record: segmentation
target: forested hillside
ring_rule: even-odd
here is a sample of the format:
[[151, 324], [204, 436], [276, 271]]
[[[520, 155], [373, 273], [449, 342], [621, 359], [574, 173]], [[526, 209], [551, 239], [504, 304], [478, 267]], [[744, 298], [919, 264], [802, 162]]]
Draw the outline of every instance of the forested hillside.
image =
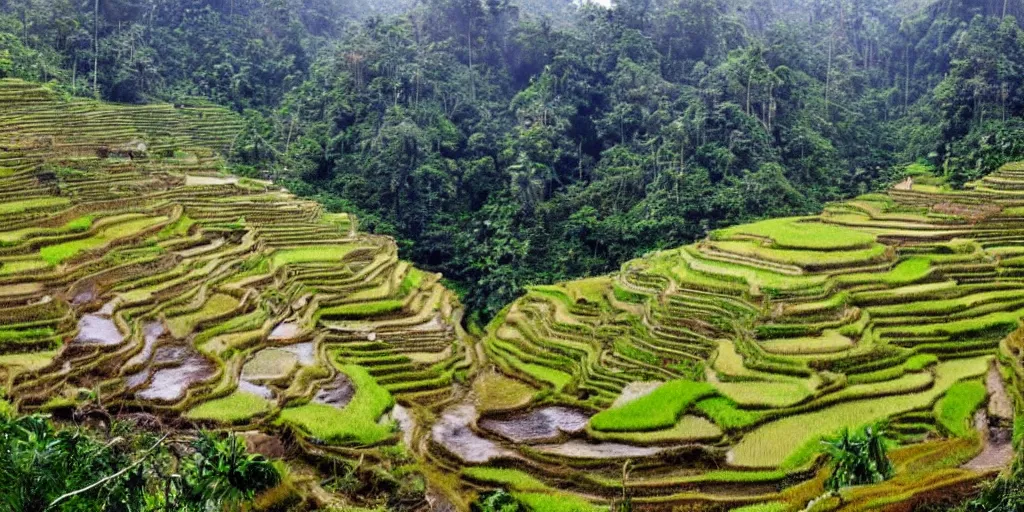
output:
[[1017, 510], [1024, 483], [1024, 396], [1024, 0], [613, 0], [610, 5], [573, 0], [0, 0], [0, 510], [263, 510], [551, 512], [885, 510]]
[[639, 254], [703, 237], [710, 229], [766, 215], [815, 211], [826, 201], [869, 190], [901, 173], [897, 164], [926, 158], [959, 184], [1021, 154], [1024, 57], [1019, 0], [991, 1], [891, 2], [884, 0], [622, 0], [609, 9], [557, 0], [428, 0], [401, 2], [254, 0], [157, 2], [140, 0], [5, 0], [3, 6], [0, 75], [55, 82], [64, 92], [130, 103], [201, 95], [245, 113], [247, 129], [234, 146], [234, 161], [251, 172], [293, 180], [296, 191], [320, 196], [331, 208], [360, 212], [371, 230], [396, 236], [413, 261], [441, 271], [463, 288], [474, 311], [491, 314], [519, 293], [524, 284], [606, 271]]

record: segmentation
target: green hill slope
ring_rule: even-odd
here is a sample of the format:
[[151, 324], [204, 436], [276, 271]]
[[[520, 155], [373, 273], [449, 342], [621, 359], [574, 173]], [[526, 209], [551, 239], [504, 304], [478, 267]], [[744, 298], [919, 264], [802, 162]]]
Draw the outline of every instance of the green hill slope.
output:
[[[820, 216], [772, 220], [720, 230], [699, 243], [630, 261], [612, 276], [534, 288], [508, 308], [488, 328], [482, 344], [498, 379], [514, 379], [529, 387], [514, 410], [479, 399], [472, 413], [486, 438], [510, 439], [506, 430], [555, 405], [574, 408], [582, 417], [576, 430], [529, 438], [517, 445], [506, 443], [484, 462], [495, 467], [513, 464], [541, 478], [543, 485], [588, 496], [592, 501], [612, 501], [623, 494], [622, 463], [632, 464], [626, 491], [643, 510], [687, 506], [716, 509], [773, 501], [772, 510], [799, 510], [823, 491], [817, 456], [822, 438], [880, 420], [888, 421], [902, 446], [892, 454], [899, 470], [892, 482], [849, 490], [842, 503], [823, 503], [821, 509], [863, 510], [899, 502], [905, 505], [964, 488], [1010, 461], [988, 457], [987, 433], [973, 430], [977, 396], [960, 383], [980, 382], [988, 374], [989, 423], [1004, 433], [1014, 420], [1008, 395], [1018, 399], [1021, 369], [1018, 330], [1024, 311], [1024, 165], [1010, 165], [961, 191], [949, 190], [939, 179], [925, 173], [885, 194], [873, 194], [829, 206]], [[466, 480], [528, 491], [519, 480], [499, 470], [464, 470]], [[450, 459], [455, 452], [441, 448], [438, 455]]]
[[458, 322], [462, 311], [456, 297], [439, 284], [440, 276], [423, 272], [400, 260], [392, 239], [359, 233], [354, 217], [325, 213], [318, 204], [298, 199], [274, 184], [224, 175], [221, 152], [232, 144], [240, 125], [239, 117], [214, 106], [125, 106], [59, 98], [44, 88], [23, 82], [0, 81], [0, 237], [0, 387], [21, 412], [50, 411], [61, 417], [98, 407], [151, 424], [261, 431], [289, 441], [300, 461], [369, 472], [404, 435], [413, 436], [411, 408], [428, 408], [449, 398], [452, 380], [474, 361]]
[[[240, 123], [232, 113], [207, 104], [126, 106], [60, 98], [43, 87], [18, 81], [0, 81], [0, 276], [0, 386], [21, 412], [48, 411], [66, 419], [103, 410], [162, 428], [225, 428], [279, 441], [315, 505], [400, 497], [410, 510], [448, 501], [461, 510], [481, 491], [503, 486], [534, 511], [601, 510], [628, 494], [637, 510], [724, 510], [767, 501], [770, 510], [799, 510], [824, 492], [819, 440], [846, 428], [886, 419], [901, 445], [892, 452], [898, 474], [887, 483], [859, 487], [819, 504], [821, 511], [906, 507], [965, 491], [1009, 462], [998, 440], [1015, 419], [1024, 342], [1017, 329], [1024, 312], [1024, 165], [1010, 165], [959, 192], [925, 173], [891, 191], [831, 205], [820, 216], [771, 220], [720, 230], [702, 242], [627, 262], [617, 274], [532, 289], [500, 314], [477, 340], [460, 329], [462, 307], [439, 279], [400, 260], [390, 238], [361, 234], [352, 216], [328, 213], [271, 183], [228, 176], [220, 154], [234, 142]], [[344, 487], [336, 477], [357, 473], [373, 485]]]

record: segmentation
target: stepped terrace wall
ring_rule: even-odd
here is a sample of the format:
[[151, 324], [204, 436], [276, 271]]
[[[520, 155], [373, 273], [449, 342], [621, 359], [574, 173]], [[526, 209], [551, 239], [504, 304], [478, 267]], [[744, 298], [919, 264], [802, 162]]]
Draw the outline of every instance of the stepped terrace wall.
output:
[[400, 261], [392, 239], [359, 233], [352, 216], [325, 213], [320, 205], [293, 196], [272, 183], [226, 176], [222, 152], [231, 146], [241, 125], [239, 116], [207, 104], [126, 106], [60, 98], [43, 87], [0, 79], [0, 208], [0, 387], [21, 412], [46, 411], [67, 419], [117, 414], [142, 426], [179, 429], [216, 428], [240, 431], [288, 458], [294, 475], [324, 475], [300, 478], [309, 508], [378, 499], [378, 491], [345, 495], [319, 485], [344, 468], [373, 475], [399, 456], [398, 444], [413, 445], [418, 430], [412, 412], [439, 410], [473, 366], [475, 354], [459, 323], [462, 311], [455, 295], [440, 284], [440, 277]]
[[[772, 510], [800, 510], [825, 491], [820, 439], [881, 419], [899, 444], [892, 454], [898, 470], [894, 481], [844, 491], [842, 500], [822, 500], [815, 510], [903, 509], [965, 489], [994, 473], [992, 466], [974, 462], [989, 436], [966, 421], [993, 396], [1021, 395], [1016, 383], [998, 377], [1019, 368], [1020, 353], [1005, 340], [1017, 338], [1024, 313], [1024, 276], [1017, 265], [1024, 252], [1023, 195], [1024, 175], [1011, 165], [963, 191], [950, 190], [936, 177], [915, 178], [929, 182], [831, 205], [819, 216], [777, 219], [720, 230], [695, 245], [655, 253], [623, 265], [620, 272], [606, 277], [533, 288], [489, 325], [482, 342], [490, 371], [528, 388], [513, 409], [494, 409], [479, 395], [469, 422], [483, 441], [495, 443], [492, 456], [462, 471], [467, 488], [501, 486], [515, 492], [571, 493], [603, 506], [628, 496], [638, 510], [725, 510], [763, 502]], [[495, 419], [515, 425], [552, 408], [568, 408], [589, 418], [583, 427], [551, 436], [508, 442], [508, 424], [494, 429]], [[434, 456], [452, 465], [453, 451], [439, 442]], [[1004, 408], [990, 423], [1006, 428], [1014, 416]]]

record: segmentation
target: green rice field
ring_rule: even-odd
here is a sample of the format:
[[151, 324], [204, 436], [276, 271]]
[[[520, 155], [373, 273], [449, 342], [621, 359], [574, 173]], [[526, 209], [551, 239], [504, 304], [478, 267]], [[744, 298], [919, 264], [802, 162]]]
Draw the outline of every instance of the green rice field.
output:
[[[711, 510], [798, 512], [822, 494], [831, 466], [820, 441], [874, 422], [886, 425], [895, 473], [892, 480], [842, 490], [842, 499], [816, 501], [814, 510], [904, 510], [973, 488], [1010, 463], [990, 442], [1017, 424], [1023, 378], [1024, 232], [1016, 223], [1024, 204], [1011, 185], [1024, 177], [1010, 165], [993, 174], [995, 187], [958, 191], [916, 167], [914, 186], [831, 204], [819, 215], [766, 220], [712, 231], [705, 239], [628, 261], [615, 273], [564, 283], [536, 283], [485, 325], [465, 309], [442, 276], [403, 262], [395, 240], [358, 231], [358, 218], [294, 196], [270, 181], [231, 178], [225, 156], [243, 125], [239, 115], [212, 106], [114, 105], [62, 97], [28, 83], [0, 79], [0, 126], [21, 143], [0, 149], [0, 387], [19, 413], [43, 412], [70, 419], [102, 409], [113, 418], [146, 418], [175, 434], [207, 429], [236, 432], [283, 459], [303, 492], [331, 503], [371, 508], [383, 502], [350, 503], [342, 498], [354, 475], [416, 475], [419, 495], [435, 496], [461, 512], [486, 491], [506, 490], [530, 512], [605, 512], [624, 498], [641, 511]], [[132, 159], [106, 157], [110, 147], [146, 140], [148, 153]], [[36, 179], [53, 161], [67, 168], [52, 187]], [[969, 220], [947, 213], [980, 204], [993, 205]]]

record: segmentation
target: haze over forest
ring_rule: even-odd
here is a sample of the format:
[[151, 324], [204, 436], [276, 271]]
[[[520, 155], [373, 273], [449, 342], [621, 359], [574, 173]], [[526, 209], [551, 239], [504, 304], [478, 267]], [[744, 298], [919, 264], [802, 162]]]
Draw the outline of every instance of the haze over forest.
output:
[[1024, 104], [1024, 0], [0, 0], [0, 511], [591, 512], [1017, 511], [1024, 495]]
[[397, 237], [407, 258], [445, 273], [474, 311], [488, 318], [523, 290], [522, 286], [609, 271], [635, 255], [697, 239], [718, 227], [765, 216], [816, 212], [824, 202], [872, 190], [893, 179], [905, 163], [927, 158], [959, 184], [988, 172], [1020, 152], [1021, 64], [1019, 1], [745, 0], [627, 0], [609, 9], [557, 0], [436, 0], [413, 2], [254, 0], [161, 2], [110, 0], [98, 2], [99, 24], [94, 26], [94, 3], [62, 0], [3, 1], [6, 75], [58, 82], [67, 93], [130, 103], [200, 94], [245, 114], [247, 126], [231, 158], [240, 168], [290, 181], [296, 191], [321, 198], [329, 207], [362, 213], [363, 228]]

